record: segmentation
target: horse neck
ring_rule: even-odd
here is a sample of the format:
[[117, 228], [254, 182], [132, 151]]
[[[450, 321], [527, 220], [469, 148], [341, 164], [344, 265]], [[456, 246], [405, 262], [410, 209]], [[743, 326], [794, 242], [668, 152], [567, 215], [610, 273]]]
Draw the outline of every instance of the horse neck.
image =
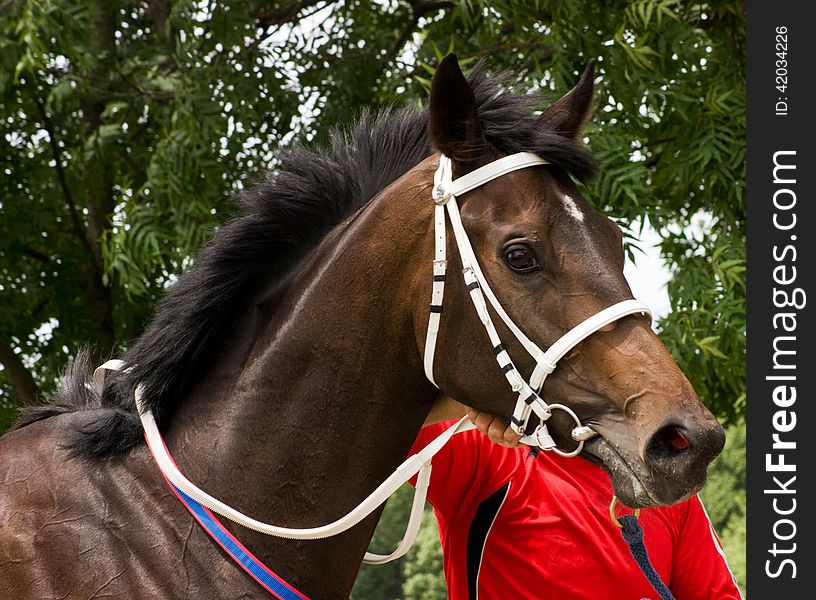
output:
[[[429, 186], [413, 186], [411, 194], [400, 194], [397, 188], [386, 191], [324, 241], [296, 276], [270, 316], [265, 314], [264, 302], [258, 303], [231, 347], [178, 410], [168, 432], [168, 442], [183, 471], [206, 490], [256, 518], [291, 527], [310, 527], [326, 524], [348, 512], [384, 480], [405, 457], [437, 393], [424, 377], [414, 322], [417, 302], [424, 305], [431, 281], [432, 233]], [[292, 542], [240, 531], [260, 557], [308, 589], [314, 583], [308, 572], [317, 568], [321, 581], [350, 588], [376, 522], [376, 516], [338, 537], [320, 542]], [[285, 552], [289, 565], [278, 564]]]

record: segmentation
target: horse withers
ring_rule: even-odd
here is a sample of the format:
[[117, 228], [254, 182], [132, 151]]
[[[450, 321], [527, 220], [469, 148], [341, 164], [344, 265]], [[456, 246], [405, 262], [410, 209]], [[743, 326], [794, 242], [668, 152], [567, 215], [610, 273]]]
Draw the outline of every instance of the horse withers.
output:
[[[503, 156], [529, 151], [550, 163], [501, 176], [459, 197], [461, 219], [485, 274], [507, 312], [534, 342], [545, 349], [583, 319], [633, 296], [623, 276], [624, 256], [620, 228], [588, 204], [573, 181], [592, 176], [594, 161], [578, 141], [592, 101], [593, 73], [590, 67], [574, 89], [535, 117], [536, 96], [511, 93], [506, 77], [490, 77], [479, 67], [466, 80], [453, 56], [437, 68], [428, 110], [365, 112], [350, 130], [333, 132], [327, 149], [316, 153], [299, 146], [279, 152], [280, 168], [242, 198], [243, 212], [221, 227], [191, 267], [168, 291], [150, 326], [123, 357], [128, 369], [110, 376], [100, 394], [86, 383], [90, 366], [81, 354], [63, 379], [52, 404], [25, 413], [14, 430], [0, 438], [0, 594], [12, 598], [264, 597], [267, 593], [225, 557], [168, 487], [147, 449], [133, 401], [137, 384], [183, 473], [213, 495], [262, 520], [292, 527], [315, 527], [332, 521], [351, 510], [402, 462], [440, 391], [425, 376], [423, 362], [434, 247], [433, 179], [443, 153], [458, 178]], [[598, 435], [585, 443], [581, 455], [607, 468], [619, 499], [630, 507], [668, 505], [689, 497], [704, 484], [707, 465], [721, 450], [725, 436], [643, 316], [630, 314], [588, 337], [561, 360], [540, 391], [545, 401], [569, 406]], [[510, 417], [517, 399], [506, 383], [462, 279], [459, 255], [449, 251], [445, 308], [441, 316], [432, 378], [443, 392], [479, 410]], [[315, 542], [271, 538], [233, 525], [229, 528], [253, 552], [300, 592], [315, 599], [348, 597], [380, 511], [343, 534]], [[519, 371], [529, 376], [535, 365], [499, 321], [497, 326]], [[561, 447], [570, 448], [573, 423], [565, 413], [554, 413], [548, 428]]]

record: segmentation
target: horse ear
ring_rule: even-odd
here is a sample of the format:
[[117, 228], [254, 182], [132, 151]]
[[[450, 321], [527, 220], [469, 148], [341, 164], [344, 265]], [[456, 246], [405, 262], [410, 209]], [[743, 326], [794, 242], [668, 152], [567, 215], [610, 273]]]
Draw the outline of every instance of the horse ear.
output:
[[558, 134], [568, 138], [578, 138], [581, 134], [584, 126], [590, 116], [594, 90], [594, 82], [595, 62], [593, 58], [588, 64], [581, 78], [574, 88], [545, 110], [538, 121], [547, 128]]
[[455, 54], [449, 54], [439, 63], [432, 81], [430, 99], [430, 118], [429, 131], [432, 144], [445, 155], [455, 161], [467, 163], [477, 160], [484, 151], [484, 141], [477, 112], [474, 94], [460, 68]]

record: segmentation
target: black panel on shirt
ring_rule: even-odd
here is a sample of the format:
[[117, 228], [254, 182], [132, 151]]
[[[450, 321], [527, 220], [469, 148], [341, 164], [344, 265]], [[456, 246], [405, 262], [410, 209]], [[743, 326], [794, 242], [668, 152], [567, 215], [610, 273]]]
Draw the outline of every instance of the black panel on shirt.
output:
[[468, 600], [474, 600], [478, 598], [477, 589], [479, 573], [486, 540], [495, 519], [508, 493], [510, 481], [480, 503], [476, 511], [468, 531], [466, 555], [468, 591]]

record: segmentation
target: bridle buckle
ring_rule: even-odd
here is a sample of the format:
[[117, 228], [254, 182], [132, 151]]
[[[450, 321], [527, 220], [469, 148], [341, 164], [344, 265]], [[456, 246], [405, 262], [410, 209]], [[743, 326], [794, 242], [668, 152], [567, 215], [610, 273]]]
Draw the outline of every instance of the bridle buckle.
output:
[[556, 448], [556, 443], [548, 431], [546, 424], [542, 423], [533, 431], [530, 437], [534, 439], [537, 445], [544, 450], [550, 450]]
[[434, 202], [437, 206], [443, 206], [447, 204], [451, 197], [451, 194], [447, 186], [443, 182], [439, 182], [434, 188], [432, 194], [432, 198]]

